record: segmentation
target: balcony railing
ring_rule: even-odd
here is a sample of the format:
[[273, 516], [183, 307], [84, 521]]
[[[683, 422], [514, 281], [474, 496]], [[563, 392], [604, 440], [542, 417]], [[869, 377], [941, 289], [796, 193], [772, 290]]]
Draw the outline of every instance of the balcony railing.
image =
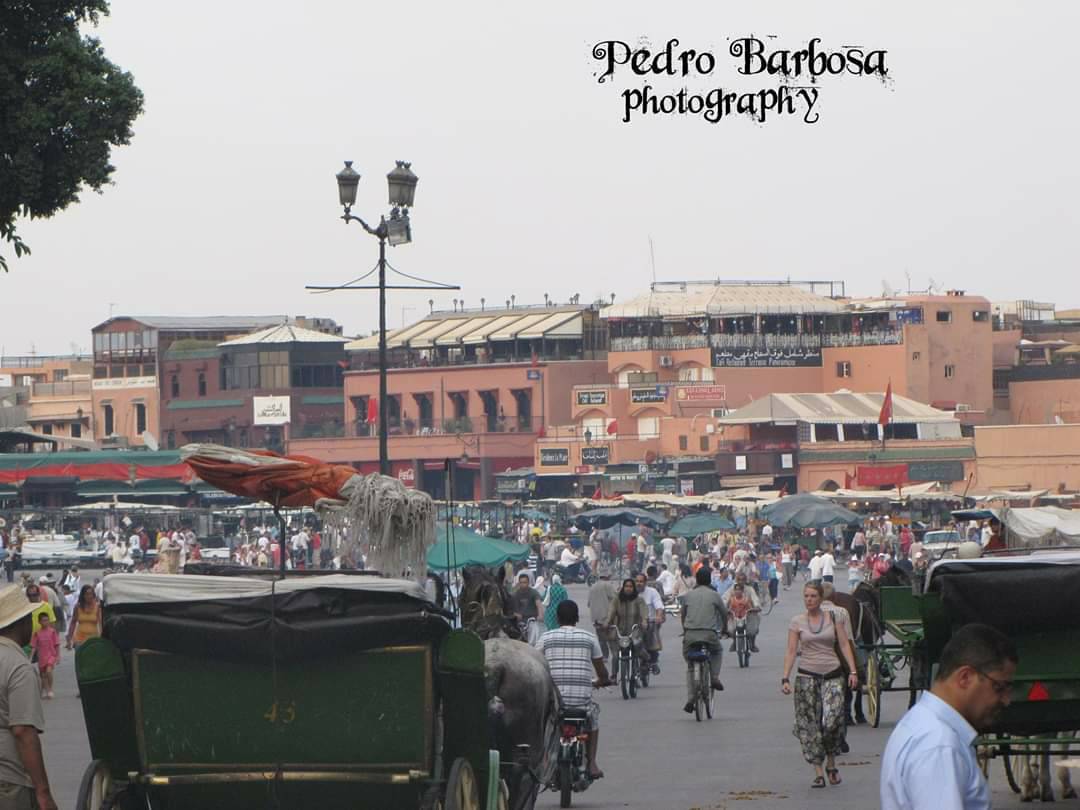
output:
[[704, 348], [778, 350], [795, 350], [818, 349], [825, 347], [848, 347], [901, 344], [903, 340], [902, 330], [898, 329], [872, 330], [858, 333], [772, 334], [722, 334], [700, 335], [619, 337], [611, 339], [611, 351], [639, 351], [654, 350], [665, 351]]
[[663, 351], [708, 348], [709, 344], [709, 335], [683, 335], [681, 336], [655, 336], [615, 337], [611, 338], [611, 351], [617, 352], [626, 351], [639, 351], [656, 350]]
[[91, 390], [90, 380], [73, 380], [48, 383], [33, 383], [31, 396], [35, 398], [44, 397], [61, 397], [90, 396]]
[[[522, 433], [529, 434], [538, 432], [540, 420], [519, 419], [511, 416], [490, 420], [485, 416], [447, 419], [440, 423], [436, 420], [426, 421], [407, 419], [403, 421], [394, 419], [389, 420], [389, 437], [404, 436], [450, 436], [462, 434], [473, 435], [480, 434], [485, 435]], [[341, 426], [339, 436], [350, 438], [378, 438], [377, 424], [370, 424], [364, 421], [357, 421]], [[317, 438], [316, 433], [302, 438]]]

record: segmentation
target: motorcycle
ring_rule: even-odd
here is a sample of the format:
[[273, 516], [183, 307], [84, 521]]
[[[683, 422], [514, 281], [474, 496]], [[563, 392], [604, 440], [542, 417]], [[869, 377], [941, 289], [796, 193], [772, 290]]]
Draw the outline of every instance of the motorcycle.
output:
[[556, 564], [554, 568], [555, 573], [559, 575], [563, 584], [568, 584], [581, 583], [590, 585], [595, 583], [596, 579], [588, 570], [582, 561], [569, 566], [565, 567], [560, 564]]
[[735, 618], [734, 633], [734, 640], [738, 663], [740, 668], [745, 668], [749, 666], [750, 652], [749, 638], [747, 632], [747, 621], [746, 617]]
[[558, 790], [560, 797], [560, 808], [571, 807], [572, 793], [585, 791], [594, 781], [589, 773], [586, 753], [589, 735], [587, 709], [581, 708], [564, 708], [560, 715], [560, 738], [554, 788]]
[[613, 627], [612, 631], [616, 638], [618, 653], [616, 678], [620, 685], [621, 692], [624, 699], [636, 698], [638, 685], [647, 686], [648, 673], [646, 667], [641, 666], [640, 648], [643, 637], [641, 629], [636, 623], [632, 628], [630, 634], [625, 636], [618, 632], [617, 627]]

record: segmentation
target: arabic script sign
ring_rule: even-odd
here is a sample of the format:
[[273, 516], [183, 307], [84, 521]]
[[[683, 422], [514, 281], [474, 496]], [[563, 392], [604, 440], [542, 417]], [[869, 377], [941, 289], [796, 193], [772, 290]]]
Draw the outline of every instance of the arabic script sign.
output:
[[609, 463], [609, 447], [606, 445], [598, 446], [582, 446], [580, 452], [582, 464], [589, 465], [605, 465]]
[[268, 397], [253, 397], [253, 425], [282, 425], [287, 424], [291, 421], [290, 408], [290, 396], [278, 397], [272, 396]]
[[762, 347], [758, 348], [717, 348], [713, 350], [712, 367], [822, 367], [822, 353], [819, 347], [793, 348], [778, 348], [772, 349]]
[[630, 391], [630, 399], [632, 403], [655, 403], [664, 402], [667, 397], [667, 388], [663, 386], [657, 386], [648, 388], [632, 388]]

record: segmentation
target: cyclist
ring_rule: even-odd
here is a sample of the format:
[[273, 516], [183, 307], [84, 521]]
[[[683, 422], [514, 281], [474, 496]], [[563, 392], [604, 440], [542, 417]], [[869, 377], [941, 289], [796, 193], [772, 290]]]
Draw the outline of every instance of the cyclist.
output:
[[[722, 650], [717, 629], [726, 626], [726, 610], [722, 598], [710, 585], [711, 575], [707, 567], [701, 567], [695, 574], [696, 585], [683, 599], [681, 612], [683, 629], [683, 654], [685, 659], [693, 643], [703, 643], [709, 648], [713, 690], [720, 691], [724, 688], [719, 678], [722, 660]], [[687, 702], [683, 709], [688, 713], [693, 713], [696, 700], [692, 668], [688, 660], [687, 675]]]
[[[738, 573], [735, 580], [735, 586], [742, 585], [745, 593], [749, 598], [752, 604], [747, 619], [747, 634], [750, 651], [754, 653], [760, 652], [756, 645], [756, 638], [760, 628], [760, 618], [761, 602], [755, 589], [748, 586], [747, 579], [744, 574]], [[732, 588], [725, 593], [723, 597], [726, 608], [730, 609], [730, 599], [732, 598], [734, 589]], [[735, 652], [734, 640], [729, 650]]]

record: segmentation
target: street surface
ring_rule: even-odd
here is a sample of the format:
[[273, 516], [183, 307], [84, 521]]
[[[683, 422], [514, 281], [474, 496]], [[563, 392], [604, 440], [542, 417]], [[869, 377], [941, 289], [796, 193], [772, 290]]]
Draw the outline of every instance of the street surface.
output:
[[[733, 654], [725, 653], [722, 677], [726, 690], [717, 695], [715, 719], [699, 723], [681, 710], [685, 697], [685, 671], [681, 659], [676, 620], [668, 619], [663, 636], [662, 671], [635, 700], [623, 701], [615, 688], [599, 692], [601, 710], [600, 765], [606, 775], [586, 792], [574, 795], [573, 806], [598, 810], [755, 810], [817, 808], [877, 808], [880, 757], [891, 729], [906, 708], [906, 693], [886, 693], [881, 727], [857, 726], [849, 731], [850, 753], [838, 759], [843, 785], [811, 790], [812, 769], [803, 761], [798, 743], [792, 732], [792, 699], [780, 694], [779, 683], [788, 620], [802, 608], [795, 586], [790, 592], [781, 592], [781, 602], [763, 622], [758, 642], [761, 653], [752, 657], [749, 669], [739, 670]], [[58, 804], [64, 810], [73, 808], [81, 776], [90, 758], [80, 705], [76, 695], [71, 653], [64, 651], [56, 680], [56, 699], [44, 702], [47, 731], [43, 738], [47, 766]], [[995, 808], [1024, 808], [1005, 782], [1000, 759], [990, 768]], [[571, 596], [578, 601], [583, 616], [588, 617], [585, 586], [569, 586]], [[541, 808], [558, 807], [558, 796], [544, 792], [536, 805]]]

